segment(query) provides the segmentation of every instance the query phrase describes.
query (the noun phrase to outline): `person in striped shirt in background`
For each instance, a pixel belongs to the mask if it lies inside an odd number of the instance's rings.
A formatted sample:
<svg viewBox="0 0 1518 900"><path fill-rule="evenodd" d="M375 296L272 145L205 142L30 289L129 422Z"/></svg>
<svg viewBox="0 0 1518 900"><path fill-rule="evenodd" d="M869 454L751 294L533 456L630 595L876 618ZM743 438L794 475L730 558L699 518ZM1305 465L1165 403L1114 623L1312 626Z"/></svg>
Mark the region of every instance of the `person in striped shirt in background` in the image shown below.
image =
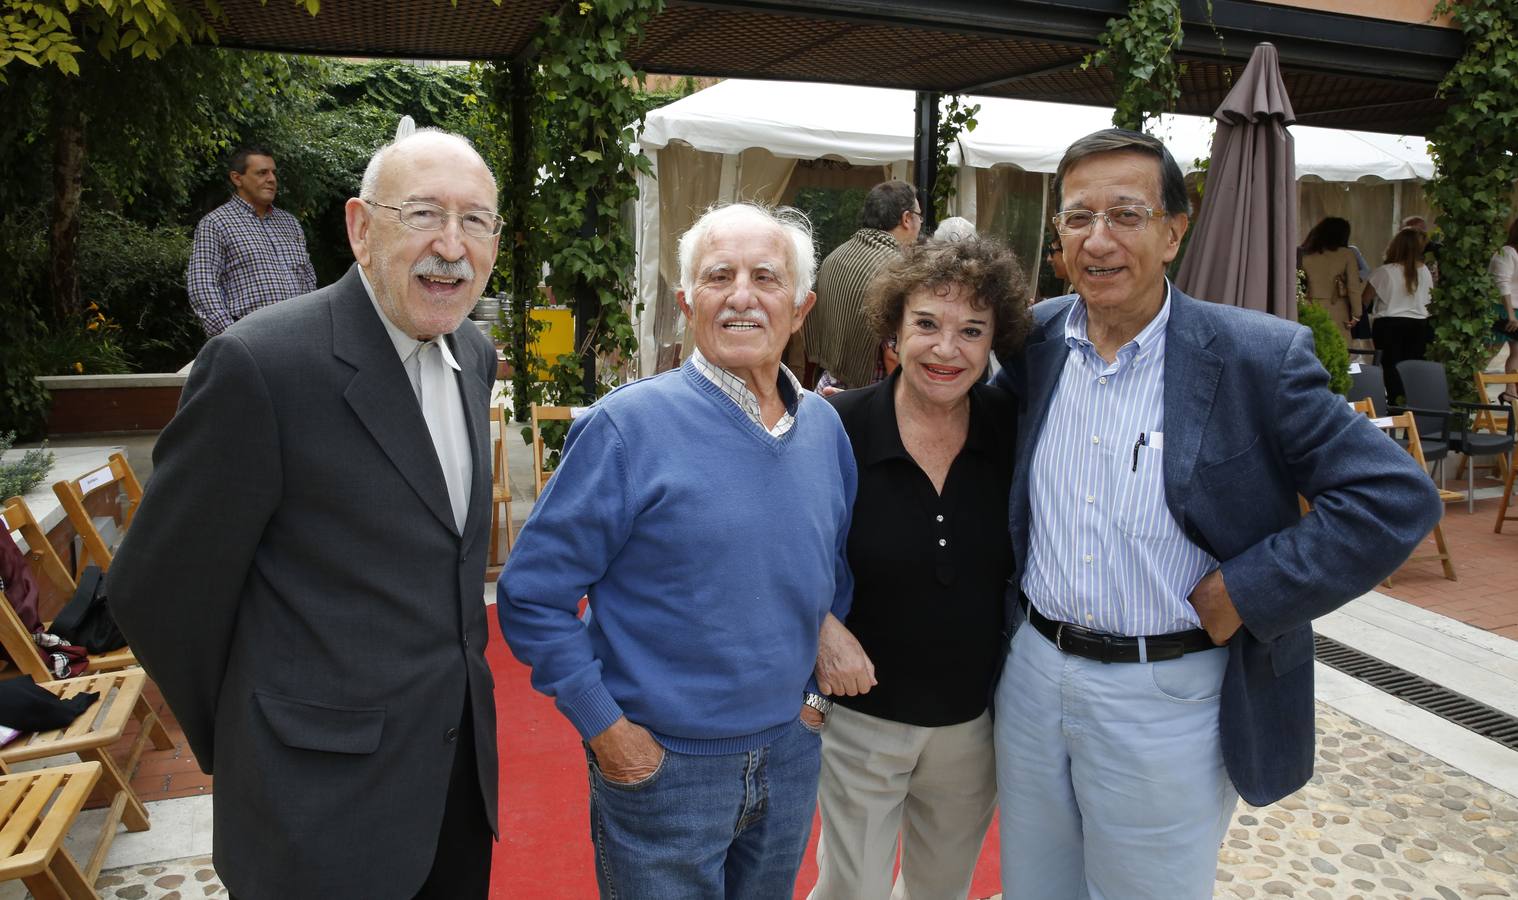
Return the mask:
<svg viewBox="0 0 1518 900"><path fill-rule="evenodd" d="M277 190L276 164L269 150L261 147L242 147L230 156L228 177L234 189L232 198L205 216L196 227L186 276L189 299L209 338L218 335L236 321L262 307L316 290L317 280L299 221L291 214L272 206Z"/></svg>
<svg viewBox="0 0 1518 900"><path fill-rule="evenodd" d="M996 382L1019 397L1018 446L1008 512L1015 564L1007 621L1017 624L994 700L1003 888L1018 900L1211 898L1219 846L1239 797L1263 806L1303 786L1314 766L1311 621L1370 589L1400 564L1443 514L1435 486L1409 455L1330 390L1307 328L1269 315L1189 298L1164 277L1189 223L1181 171L1160 140L1114 128L1082 138L1068 149L1056 172L1056 226L1075 293L1038 304L1024 352L1007 358ZM1313 505L1306 517L1297 510L1299 493Z"/></svg>
<svg viewBox="0 0 1518 900"><path fill-rule="evenodd" d="M820 370L816 390L865 387L884 377L881 341L865 321L863 308L866 291L874 276L901 252L901 248L917 242L923 222L922 208L914 186L894 179L874 186L866 197L861 214L861 229L827 256L819 267L816 290L818 299L802 330L807 362Z"/></svg>

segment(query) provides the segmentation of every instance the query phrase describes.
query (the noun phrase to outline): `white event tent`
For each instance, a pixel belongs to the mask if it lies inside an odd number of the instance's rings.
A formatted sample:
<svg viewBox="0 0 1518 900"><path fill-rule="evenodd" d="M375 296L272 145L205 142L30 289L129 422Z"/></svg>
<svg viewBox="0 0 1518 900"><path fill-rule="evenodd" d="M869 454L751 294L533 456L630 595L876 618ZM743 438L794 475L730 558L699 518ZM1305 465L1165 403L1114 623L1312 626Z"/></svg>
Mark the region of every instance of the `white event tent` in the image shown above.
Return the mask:
<svg viewBox="0 0 1518 900"><path fill-rule="evenodd" d="M711 203L743 199L786 204L804 187L867 188L892 176L910 181L915 97L910 91L835 85L729 79L648 113L638 141L652 162L653 175L639 175L637 284L644 310L638 318L641 375L671 367L681 328L673 294L678 285L675 242ZM1111 125L1111 109L972 96L967 102L980 105L976 127L950 148L950 162L961 166L953 213L972 219L981 233L1003 236L1029 272L1036 270L1051 177L1065 148L1078 137ZM1423 139L1294 126L1302 231L1327 214L1348 218L1367 257L1378 257L1402 216L1428 212L1418 183L1431 177L1434 169ZM1213 121L1209 118L1166 115L1156 130L1189 175L1210 152Z"/></svg>

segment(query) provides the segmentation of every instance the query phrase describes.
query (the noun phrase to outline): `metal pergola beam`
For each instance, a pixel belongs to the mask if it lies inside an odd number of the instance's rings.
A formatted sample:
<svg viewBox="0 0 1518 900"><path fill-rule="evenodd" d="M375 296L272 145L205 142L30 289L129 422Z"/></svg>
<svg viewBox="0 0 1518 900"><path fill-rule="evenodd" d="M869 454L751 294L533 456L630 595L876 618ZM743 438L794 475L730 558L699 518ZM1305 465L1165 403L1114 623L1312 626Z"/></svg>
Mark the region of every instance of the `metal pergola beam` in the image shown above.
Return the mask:
<svg viewBox="0 0 1518 900"><path fill-rule="evenodd" d="M1299 65L1320 71L1385 76L1398 79L1438 82L1464 50L1460 32L1432 25L1416 25L1240 0L1181 0L1185 55L1245 63L1257 42L1275 43L1283 66ZM902 0L671 0L671 5L758 12L994 36L1032 38L1094 46L1110 18L1126 15L1128 0L938 0L931 4L909 3Z"/></svg>
<svg viewBox="0 0 1518 900"><path fill-rule="evenodd" d="M983 93L1019 98L1110 105L1115 99L1109 72L1074 72L1112 18L1127 13L1126 0L833 0L672 0L648 27L646 40L629 44L626 58L633 67L656 73L847 83L919 91ZM1294 104L1302 118L1318 116L1320 108L1365 110L1356 126L1403 133L1430 128L1447 102L1437 96L1437 86L1465 49L1458 29L1384 20L1249 0L1180 0L1184 40L1176 56L1200 74L1184 87L1183 111L1204 114L1223 98L1229 67L1242 67L1256 44L1268 40L1277 47L1284 77L1314 83ZM510 59L526 51L542 17L560 5L554 0L517 0L497 6L486 0L461 0L455 5L392 0L326 4L315 18L287 2L217 0L226 17L216 24L224 46L269 51L443 59ZM1394 97L1407 99L1403 113L1379 105Z"/></svg>
<svg viewBox="0 0 1518 900"><path fill-rule="evenodd" d="M1070 57L1053 64L1010 74L990 81L958 88L953 93L975 94L1021 82L1067 71L1079 65L1086 58L1084 54L1080 56Z"/></svg>

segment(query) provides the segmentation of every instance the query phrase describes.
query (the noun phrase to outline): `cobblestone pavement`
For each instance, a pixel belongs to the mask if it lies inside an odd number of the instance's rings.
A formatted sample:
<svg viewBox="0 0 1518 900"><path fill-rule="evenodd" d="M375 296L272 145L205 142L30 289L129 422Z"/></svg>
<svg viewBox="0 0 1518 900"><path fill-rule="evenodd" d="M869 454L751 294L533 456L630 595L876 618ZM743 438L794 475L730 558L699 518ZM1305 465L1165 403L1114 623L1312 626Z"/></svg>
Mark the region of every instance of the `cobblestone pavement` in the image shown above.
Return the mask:
<svg viewBox="0 0 1518 900"><path fill-rule="evenodd" d="M1215 896L1223 898L1274 898L1436 900L1518 896L1518 800L1320 703L1317 716L1318 760L1313 780L1299 792L1265 808L1240 807L1219 854L1220 866Z"/></svg>
<svg viewBox="0 0 1518 900"><path fill-rule="evenodd" d="M217 878L210 856L205 856L131 867L103 872L95 883L97 892L103 900L201 900L208 897L226 898L228 894Z"/></svg>
<svg viewBox="0 0 1518 900"><path fill-rule="evenodd" d="M1317 716L1318 758L1314 779L1298 793L1264 808L1241 806L1219 854L1220 866L1215 896L1227 900L1274 900L1280 898L1328 900L1451 900L1518 895L1518 800L1320 703ZM225 895L207 856L104 872L96 885L103 900L194 900Z"/></svg>

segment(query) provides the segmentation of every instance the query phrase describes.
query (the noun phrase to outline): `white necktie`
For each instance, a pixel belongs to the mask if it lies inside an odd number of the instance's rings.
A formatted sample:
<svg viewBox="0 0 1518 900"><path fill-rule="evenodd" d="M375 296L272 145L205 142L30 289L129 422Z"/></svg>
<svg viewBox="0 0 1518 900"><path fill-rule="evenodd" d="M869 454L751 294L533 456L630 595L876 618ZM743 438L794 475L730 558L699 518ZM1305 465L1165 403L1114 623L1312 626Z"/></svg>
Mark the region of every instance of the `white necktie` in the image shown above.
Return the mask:
<svg viewBox="0 0 1518 900"><path fill-rule="evenodd" d="M418 346L419 401L446 483L457 529L461 535L465 526L472 483L472 461L462 409L462 403L456 376L443 360L440 342L445 339L440 336Z"/></svg>

